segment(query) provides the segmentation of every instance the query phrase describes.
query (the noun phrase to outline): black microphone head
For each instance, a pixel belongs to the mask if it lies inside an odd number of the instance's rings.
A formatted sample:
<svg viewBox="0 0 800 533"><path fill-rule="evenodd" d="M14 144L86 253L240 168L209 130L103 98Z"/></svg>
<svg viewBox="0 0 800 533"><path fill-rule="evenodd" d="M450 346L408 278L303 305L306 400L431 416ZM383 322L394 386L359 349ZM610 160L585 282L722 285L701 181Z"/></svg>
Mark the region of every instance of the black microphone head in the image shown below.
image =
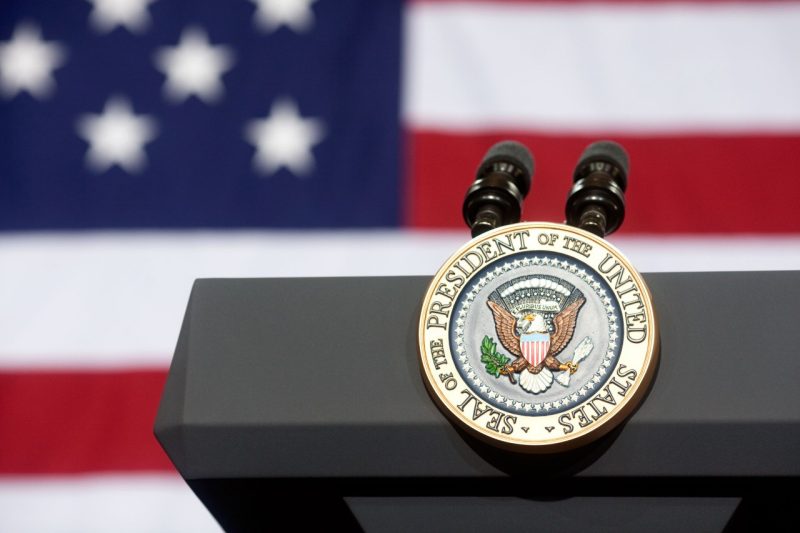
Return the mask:
<svg viewBox="0 0 800 533"><path fill-rule="evenodd" d="M532 156L524 145L513 141L503 141L491 147L478 167L475 180L468 190L463 205L464 220L471 229L473 237L500 226L520 221L523 199L530 190L534 165Z"/></svg>
<svg viewBox="0 0 800 533"><path fill-rule="evenodd" d="M629 158L627 153L621 145L613 141L607 140L593 142L583 151L575 170L574 181L581 179L595 171L601 171L609 173L624 192L627 187L627 178L629 171Z"/></svg>
<svg viewBox="0 0 800 533"><path fill-rule="evenodd" d="M527 147L520 143L515 141L508 140L496 143L488 150L481 163L478 169L476 179L480 179L486 172L491 171L493 166L497 163L503 163L510 164L515 167L518 171L511 172L515 184L520 191L523 197L527 195L530 189L532 178L534 171L534 161L530 152Z"/></svg>
<svg viewBox="0 0 800 533"><path fill-rule="evenodd" d="M573 178L574 185L567 199L565 211L568 224L587 230L601 237L605 237L618 229L624 220L625 210L625 200L624 193L627 187L629 164L628 155L621 145L612 141L599 141L591 144L584 150L576 166Z"/></svg>

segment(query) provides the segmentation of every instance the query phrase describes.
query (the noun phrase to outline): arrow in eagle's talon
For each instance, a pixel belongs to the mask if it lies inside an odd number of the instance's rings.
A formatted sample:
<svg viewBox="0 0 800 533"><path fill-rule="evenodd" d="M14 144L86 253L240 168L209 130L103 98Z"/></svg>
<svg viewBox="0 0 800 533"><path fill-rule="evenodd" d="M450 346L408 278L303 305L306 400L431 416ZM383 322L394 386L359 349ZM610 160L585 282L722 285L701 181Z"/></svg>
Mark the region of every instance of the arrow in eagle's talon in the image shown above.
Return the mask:
<svg viewBox="0 0 800 533"><path fill-rule="evenodd" d="M500 374L503 375L507 375L512 385L517 383L516 382L513 370L510 365L505 365L504 367L500 369Z"/></svg>

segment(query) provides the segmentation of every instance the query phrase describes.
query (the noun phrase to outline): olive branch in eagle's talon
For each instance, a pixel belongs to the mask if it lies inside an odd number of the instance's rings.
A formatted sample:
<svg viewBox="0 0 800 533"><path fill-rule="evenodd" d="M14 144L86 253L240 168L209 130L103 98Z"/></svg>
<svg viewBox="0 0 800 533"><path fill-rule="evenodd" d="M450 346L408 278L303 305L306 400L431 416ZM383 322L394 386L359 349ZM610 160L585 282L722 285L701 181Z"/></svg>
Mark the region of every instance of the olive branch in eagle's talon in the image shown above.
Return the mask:
<svg viewBox="0 0 800 533"><path fill-rule="evenodd" d="M508 375L512 384L516 383L513 374L516 372L509 366L510 358L504 354L497 352L496 348L496 344L491 337L485 336L481 344L481 362L484 363L486 371L491 375L497 378L503 375Z"/></svg>

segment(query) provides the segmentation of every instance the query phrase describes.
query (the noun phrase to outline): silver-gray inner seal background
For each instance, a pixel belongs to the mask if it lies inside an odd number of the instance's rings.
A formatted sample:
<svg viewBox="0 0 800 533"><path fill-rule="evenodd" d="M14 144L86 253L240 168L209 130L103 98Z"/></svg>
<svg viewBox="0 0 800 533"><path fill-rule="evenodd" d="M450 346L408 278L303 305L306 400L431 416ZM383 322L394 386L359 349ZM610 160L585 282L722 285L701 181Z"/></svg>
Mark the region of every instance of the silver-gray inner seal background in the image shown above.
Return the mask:
<svg viewBox="0 0 800 533"><path fill-rule="evenodd" d="M573 258L557 253L534 252L517 254L505 261L497 261L479 271L462 290L456 302L450 324L450 346L458 372L476 396L490 404L508 411L527 416L550 415L566 411L581 403L604 385L619 358L624 333L619 306L607 282L584 263ZM500 285L515 278L530 274L555 276L573 285L583 293L586 302L579 312L573 337L565 348L556 358L563 363L571 360L575 349L584 338L590 337L594 346L589 356L584 359L566 388L555 380L561 371L553 372L554 380L549 389L539 394L528 392L519 385L519 374L515 374L516 384L512 384L507 375L496 378L487 372L481 360L481 342L487 334L497 343L497 351L506 355L512 361L516 359L499 341L492 312L487 304L489 295Z"/></svg>

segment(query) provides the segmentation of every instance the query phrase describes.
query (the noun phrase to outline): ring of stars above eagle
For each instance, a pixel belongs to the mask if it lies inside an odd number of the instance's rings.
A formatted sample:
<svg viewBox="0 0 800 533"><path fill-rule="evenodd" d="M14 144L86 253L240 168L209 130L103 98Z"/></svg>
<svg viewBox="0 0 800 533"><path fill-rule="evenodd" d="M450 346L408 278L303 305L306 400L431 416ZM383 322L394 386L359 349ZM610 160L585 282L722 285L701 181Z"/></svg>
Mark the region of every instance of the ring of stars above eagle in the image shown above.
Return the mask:
<svg viewBox="0 0 800 533"><path fill-rule="evenodd" d="M75 133L88 144L85 156L86 167L101 174L115 165L131 175L140 172L147 164L147 144L157 142L160 126L153 116L138 112L125 94L109 94L105 102L98 103L99 113L87 112L75 118ZM164 77L162 92L164 99L174 105L180 105L193 97L208 106L218 105L225 97L224 75L237 67L234 48L223 43L213 43L202 26L188 25L178 36L175 45L160 47L153 51L152 64ZM298 102L287 96L271 101L269 115L242 123L242 141L254 145L253 167L259 174L269 176L283 168L299 177L308 176L314 167L313 147L325 139L325 124L319 118L302 116ZM53 98L58 91L57 70L69 68L70 51L63 43L45 38L47 31L34 21L23 19L17 23L10 37L0 36L0 99L11 100L25 93L38 101ZM115 31L128 31L134 36L146 33L153 23L148 6L160 0L85 0L92 4L87 23L93 30L102 35ZM313 4L318 0L247 0L255 4L252 24L265 35L282 29L293 32L299 38L313 29L315 22Z"/></svg>

